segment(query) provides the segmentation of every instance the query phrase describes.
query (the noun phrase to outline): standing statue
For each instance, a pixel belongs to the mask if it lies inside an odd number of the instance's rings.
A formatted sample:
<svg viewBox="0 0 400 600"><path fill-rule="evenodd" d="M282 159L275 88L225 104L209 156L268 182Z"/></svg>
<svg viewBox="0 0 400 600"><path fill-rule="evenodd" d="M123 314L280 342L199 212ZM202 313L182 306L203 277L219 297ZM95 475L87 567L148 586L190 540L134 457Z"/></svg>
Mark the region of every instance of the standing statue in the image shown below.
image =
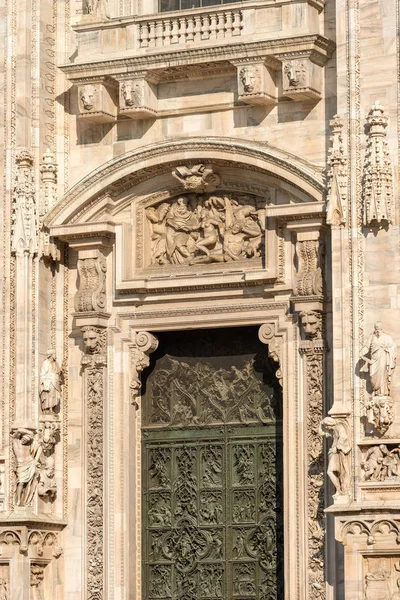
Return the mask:
<svg viewBox="0 0 400 600"><path fill-rule="evenodd" d="M373 396L389 396L390 390L391 377L396 365L396 357L397 345L389 335L383 331L382 323L379 321L375 323L373 332L370 336L366 345L362 348L360 356L365 363L361 370L363 372L369 372L369 378Z"/></svg>
<svg viewBox="0 0 400 600"><path fill-rule="evenodd" d="M336 489L336 495L345 495L348 493L350 473L349 455L351 450L350 432L347 422L343 419L336 419L332 417L327 417L321 422L320 429L320 434L325 436L333 438L333 442L328 454L329 458L327 473Z"/></svg>
<svg viewBox="0 0 400 600"><path fill-rule="evenodd" d="M17 428L13 434L13 450L17 464L16 473L17 484L16 491L16 506L30 506L38 483L39 477L38 463L39 463L42 447L35 438L32 431L24 428Z"/></svg>
<svg viewBox="0 0 400 600"><path fill-rule="evenodd" d="M40 374L40 397L42 413L45 414L54 414L54 410L59 402L59 395L61 391L61 369L56 360L55 350L51 349L47 353L47 357L43 362Z"/></svg>

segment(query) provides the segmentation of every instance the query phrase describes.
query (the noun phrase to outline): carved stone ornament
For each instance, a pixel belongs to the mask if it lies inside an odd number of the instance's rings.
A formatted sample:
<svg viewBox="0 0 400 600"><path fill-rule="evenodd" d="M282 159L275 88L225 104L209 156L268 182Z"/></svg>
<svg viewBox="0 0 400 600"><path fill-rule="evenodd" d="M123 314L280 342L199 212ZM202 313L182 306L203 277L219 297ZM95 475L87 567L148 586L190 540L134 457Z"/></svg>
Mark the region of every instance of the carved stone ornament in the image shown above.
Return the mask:
<svg viewBox="0 0 400 600"><path fill-rule="evenodd" d="M298 266L294 284L294 296L304 296L321 295L323 292L323 278L322 273L323 245L317 240L303 240L296 243L296 251L298 262Z"/></svg>
<svg viewBox="0 0 400 600"><path fill-rule="evenodd" d="M40 401L41 409L43 414L54 414L60 402L61 387L62 371L56 359L56 354L54 349L49 349L47 352L47 356L42 364L40 374Z"/></svg>
<svg viewBox="0 0 400 600"><path fill-rule="evenodd" d="M33 156L29 151L24 149L19 152L16 157L16 173L13 194L12 242L12 250L18 254L28 253L32 256L37 253L38 248L37 229L35 183L33 164L34 161Z"/></svg>
<svg viewBox="0 0 400 600"><path fill-rule="evenodd" d="M220 184L220 177L218 174L214 173L212 165L199 164L192 166L178 166L171 174L182 184L183 188L187 191L201 193L210 192L214 192Z"/></svg>
<svg viewBox="0 0 400 600"><path fill-rule="evenodd" d="M393 421L393 401L390 395L390 387L392 376L396 363L397 345L389 334L384 332L382 323L379 321L375 323L373 332L369 337L366 344L361 350L360 357L364 364L360 369L360 373L367 373L367 382L371 396L366 405L366 409L367 421L376 428L375 429L381 433L385 433Z"/></svg>
<svg viewBox="0 0 400 600"><path fill-rule="evenodd" d="M40 210L39 212L41 218L53 207L57 200L57 166L55 156L48 147L43 156L42 164L40 165L41 181L41 197Z"/></svg>
<svg viewBox="0 0 400 600"><path fill-rule="evenodd" d="M350 428L346 419L340 418L336 418L328 416L321 421L320 433L328 438L332 438L332 444L329 450L328 457L329 455L327 473L336 490L335 496L347 496L349 492L351 470L350 457L350 453L352 448Z"/></svg>
<svg viewBox="0 0 400 600"><path fill-rule="evenodd" d="M276 377L277 377L281 386L283 386L282 359L283 354L282 349L283 344L282 337L277 334L276 329L276 325L272 323L265 323L259 328L258 336L261 342L268 345L268 355L273 361L279 365L279 367L276 373Z"/></svg>
<svg viewBox="0 0 400 600"><path fill-rule="evenodd" d="M292 53L286 53L282 58L282 80L283 94L292 99L298 101L304 101L317 100L321 98L322 82L322 67L311 60L310 54L299 55L297 52Z"/></svg>
<svg viewBox="0 0 400 600"><path fill-rule="evenodd" d="M121 95L123 102L123 106L127 108L138 107L142 106L143 102L143 86L141 81L129 80L121 82Z"/></svg>
<svg viewBox="0 0 400 600"><path fill-rule="evenodd" d="M260 68L256 66L252 65L244 65L239 70L239 95L251 94L255 94L260 93L261 89L261 77Z"/></svg>
<svg viewBox="0 0 400 600"><path fill-rule="evenodd" d="M75 310L78 312L84 312L101 311L105 309L106 305L106 278L107 264L104 256L99 253L98 257L79 259L77 265L79 279L78 288L75 298Z"/></svg>
<svg viewBox="0 0 400 600"><path fill-rule="evenodd" d="M82 111L91 112L91 111L96 112L99 108L99 90L97 85L87 84L88 85L81 86L79 90L79 98L80 104Z"/></svg>
<svg viewBox="0 0 400 600"><path fill-rule="evenodd" d="M57 489L55 475L55 447L59 439L60 426L58 422L44 420L40 422L37 437L42 449L38 466L39 474L38 491L38 495L51 501L55 499L57 493Z"/></svg>
<svg viewBox="0 0 400 600"><path fill-rule="evenodd" d="M31 587L35 587L37 588L42 587L42 583L44 579L44 574L45 566L43 565L32 563L30 569L30 585Z"/></svg>
<svg viewBox="0 0 400 600"><path fill-rule="evenodd" d="M369 128L366 151L363 180L364 206L364 225L378 225L382 223L392 223L393 219L394 204L394 195L392 175L392 167L388 145L386 139L386 130L388 123L388 118L385 114L383 106L377 100L372 107L367 118L367 124Z"/></svg>
<svg viewBox="0 0 400 600"><path fill-rule="evenodd" d="M118 91L117 83L109 78L103 78L89 83L78 84L78 96L79 118L90 122L99 123L110 123L115 121L117 117Z"/></svg>
<svg viewBox="0 0 400 600"><path fill-rule="evenodd" d="M284 73L287 81L285 87L294 88L305 87L307 83L307 74L306 63L305 59L294 59L287 62L284 66Z"/></svg>
<svg viewBox="0 0 400 600"><path fill-rule="evenodd" d="M138 76L139 74L134 78L128 79L119 79L119 110L120 114L133 119L142 119L151 118L157 115L157 87L153 82L146 79L147 73L142 76Z"/></svg>
<svg viewBox="0 0 400 600"><path fill-rule="evenodd" d="M107 0L85 0L85 2L86 14L91 15L95 15L106 16L107 12Z"/></svg>
<svg viewBox="0 0 400 600"><path fill-rule="evenodd" d="M0 600L10 600L9 589L9 582L8 578L4 577L0 577Z"/></svg>
<svg viewBox="0 0 400 600"><path fill-rule="evenodd" d="M360 464L362 477L362 481L380 482L385 481L393 481L400 482L400 445L394 444L389 445L381 444L368 447L362 452L362 456Z"/></svg>
<svg viewBox="0 0 400 600"><path fill-rule="evenodd" d="M187 195L147 208L146 214L151 233L152 265L189 265L230 262L258 258L263 255L265 209L259 206L255 198L248 196L234 198L230 196L207 196Z"/></svg>
<svg viewBox="0 0 400 600"><path fill-rule="evenodd" d="M346 221L347 184L348 172L348 160L343 141L343 119L336 114L330 122L330 126L332 130L332 135L330 138L331 146L329 154L328 184L327 205L327 210L326 219L327 223L333 226L342 226Z"/></svg>
<svg viewBox="0 0 400 600"><path fill-rule="evenodd" d="M149 355L157 349L158 345L158 341L156 337L150 333L144 331L140 331L134 333L134 345L131 346L131 365L132 377L130 385L130 395L132 404L137 405L137 399L140 394L141 384L141 372L150 365L150 360Z"/></svg>
<svg viewBox="0 0 400 600"><path fill-rule="evenodd" d="M12 445L16 467L15 470L16 483L15 500L15 505L19 507L27 507L31 506L38 484L40 474L38 465L42 451L42 447L35 434L35 430L23 428L16 428L12 435Z"/></svg>
<svg viewBox="0 0 400 600"><path fill-rule="evenodd" d="M87 364L91 363L98 357L105 357L107 348L106 339L107 333L104 328L93 326L86 326L81 329L83 336L83 342L85 355L82 359L82 364Z"/></svg>

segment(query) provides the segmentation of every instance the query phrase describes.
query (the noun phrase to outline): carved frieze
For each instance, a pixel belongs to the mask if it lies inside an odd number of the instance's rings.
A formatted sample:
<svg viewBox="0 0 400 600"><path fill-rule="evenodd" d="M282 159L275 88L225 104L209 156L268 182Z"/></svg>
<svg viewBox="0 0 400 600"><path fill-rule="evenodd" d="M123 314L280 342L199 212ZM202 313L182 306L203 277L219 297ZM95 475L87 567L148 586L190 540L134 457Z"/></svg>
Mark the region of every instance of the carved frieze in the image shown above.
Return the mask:
<svg viewBox="0 0 400 600"><path fill-rule="evenodd" d="M106 305L106 277L107 265L105 257L98 251L97 257L79 258L77 265L79 279L77 292L75 298L75 311L80 312L104 311Z"/></svg>
<svg viewBox="0 0 400 600"><path fill-rule="evenodd" d="M116 82L106 78L78 84L78 95L79 119L86 120L95 123L111 123L115 121L117 117L117 97L118 91Z"/></svg>
<svg viewBox="0 0 400 600"><path fill-rule="evenodd" d="M254 196L210 195L201 195L188 194L146 209L146 216L151 238L151 265L191 265L240 261L262 257L264 252L264 208Z"/></svg>
<svg viewBox="0 0 400 600"><path fill-rule="evenodd" d="M367 118L367 125L369 129L365 158L363 180L364 210L364 225L392 224L394 209L394 197L392 167L388 145L386 138L386 130L388 123L388 118L385 114L383 106L377 100L372 107Z"/></svg>
<svg viewBox="0 0 400 600"><path fill-rule="evenodd" d="M343 119L336 114L330 122L330 126L333 134L330 138L331 146L329 154L328 184L327 205L327 210L326 219L327 223L333 226L342 226L346 221L347 186L348 172L348 160L343 141Z"/></svg>

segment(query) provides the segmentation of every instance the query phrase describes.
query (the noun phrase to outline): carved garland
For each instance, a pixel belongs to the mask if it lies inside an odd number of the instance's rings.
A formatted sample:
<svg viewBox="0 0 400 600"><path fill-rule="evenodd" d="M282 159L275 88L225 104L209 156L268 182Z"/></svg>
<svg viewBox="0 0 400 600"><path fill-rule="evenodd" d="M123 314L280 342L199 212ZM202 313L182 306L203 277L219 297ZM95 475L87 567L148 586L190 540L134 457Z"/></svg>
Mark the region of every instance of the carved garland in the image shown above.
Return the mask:
<svg viewBox="0 0 400 600"><path fill-rule="evenodd" d="M104 384L107 363L106 354L106 330L99 327L88 326L82 328L85 354L82 359L82 366L85 370L85 396L87 411L87 442L86 504L87 540L86 546L87 564L87 600L101 600L104 596L104 453L103 449L104 403Z"/></svg>

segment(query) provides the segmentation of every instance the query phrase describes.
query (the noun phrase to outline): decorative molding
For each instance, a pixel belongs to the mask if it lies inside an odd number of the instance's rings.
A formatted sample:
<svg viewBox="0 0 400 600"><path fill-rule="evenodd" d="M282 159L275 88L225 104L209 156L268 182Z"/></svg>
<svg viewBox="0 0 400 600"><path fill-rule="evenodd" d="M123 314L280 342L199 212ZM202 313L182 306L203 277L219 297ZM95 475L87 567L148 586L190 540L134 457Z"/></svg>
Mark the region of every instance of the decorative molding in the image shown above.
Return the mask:
<svg viewBox="0 0 400 600"><path fill-rule="evenodd" d="M342 542L343 545L347 545L350 542L360 544L361 542L360 537L365 536L365 542L367 546L373 546L380 541L380 537L387 539L387 534L393 534L395 537L395 543L400 546L400 522L397 520L382 518L384 519L375 519L373 516L371 519L363 518L356 519L344 523L340 531L338 540Z"/></svg>
<svg viewBox="0 0 400 600"><path fill-rule="evenodd" d="M327 207L326 222L334 227L338 227L345 224L347 212L348 171L348 159L343 140L343 120L339 115L335 115L330 121L330 126L332 130L332 134L330 138L331 146L329 154L327 181L328 190L327 197Z"/></svg>
<svg viewBox="0 0 400 600"><path fill-rule="evenodd" d="M277 377L282 388L283 386L283 335L279 333L277 322L273 321L273 322L264 323L259 329L258 335L261 342L268 345L268 356L279 366L275 376Z"/></svg>
<svg viewBox="0 0 400 600"><path fill-rule="evenodd" d="M392 166L388 144L386 140L386 129L388 125L388 119L380 102L376 101L372 107L366 120L369 130L365 158L363 180L364 208L364 225L369 226L392 223L394 215L394 198Z"/></svg>
<svg viewBox="0 0 400 600"><path fill-rule="evenodd" d="M137 406L137 401L140 394L141 384L141 380L140 375L143 370L149 366L150 362L149 355L157 349L158 345L158 339L153 335L145 331L138 331L136 332L130 332L134 343L129 345L130 349L130 355L132 379L130 385L130 398L133 405Z"/></svg>
<svg viewBox="0 0 400 600"><path fill-rule="evenodd" d="M106 289L106 281L107 263L103 254L97 250L97 257L80 258L77 263L78 275L78 289L75 296L75 310L80 313L96 311L104 311L107 302Z"/></svg>
<svg viewBox="0 0 400 600"><path fill-rule="evenodd" d="M57 203L57 175L58 169L54 154L48 147L43 156L42 162L39 169L41 174L41 198L39 214L41 218Z"/></svg>
<svg viewBox="0 0 400 600"><path fill-rule="evenodd" d="M105 584L104 580L105 556L104 544L105 526L104 498L105 488L104 425L105 382L107 367L106 345L107 341L107 330L99 327L87 326L81 329L83 335L84 355L81 363L84 370L86 417L86 454L87 458L86 473L86 546L87 566L86 579L88 600L102 600L104 596Z"/></svg>

